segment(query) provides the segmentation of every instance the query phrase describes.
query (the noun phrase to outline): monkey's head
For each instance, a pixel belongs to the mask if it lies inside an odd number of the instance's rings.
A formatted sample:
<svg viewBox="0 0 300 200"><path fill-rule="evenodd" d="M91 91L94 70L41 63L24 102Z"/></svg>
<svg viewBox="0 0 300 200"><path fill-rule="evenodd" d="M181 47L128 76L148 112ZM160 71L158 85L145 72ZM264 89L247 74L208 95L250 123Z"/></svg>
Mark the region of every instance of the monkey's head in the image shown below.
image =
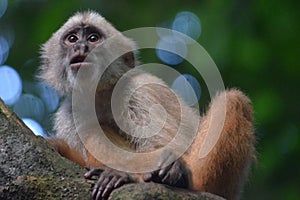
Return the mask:
<svg viewBox="0 0 300 200"><path fill-rule="evenodd" d="M62 94L67 94L72 92L73 87L76 76L79 70L84 73L84 69L95 68L93 74L101 74L101 80L98 85L102 88L110 86L127 71L131 68L135 66L135 60L134 55L135 43L123 35L118 31L100 15L94 12L88 11L90 12L77 13L72 17L57 31L51 37L42 47L41 52L42 65L39 77L53 87Z"/></svg>

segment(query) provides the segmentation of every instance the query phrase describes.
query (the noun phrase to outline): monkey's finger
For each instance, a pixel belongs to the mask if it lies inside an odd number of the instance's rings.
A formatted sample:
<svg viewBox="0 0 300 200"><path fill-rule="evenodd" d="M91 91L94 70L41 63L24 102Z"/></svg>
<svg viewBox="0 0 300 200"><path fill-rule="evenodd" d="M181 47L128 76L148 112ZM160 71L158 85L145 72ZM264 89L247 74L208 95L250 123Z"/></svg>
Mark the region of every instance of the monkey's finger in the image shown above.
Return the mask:
<svg viewBox="0 0 300 200"><path fill-rule="evenodd" d="M169 185L173 185L177 184L177 182L181 180L182 178L183 180L183 174L184 172L182 168L181 167L181 163L178 161L176 161L176 162L172 164L172 166L165 176L162 180L162 182Z"/></svg>
<svg viewBox="0 0 300 200"><path fill-rule="evenodd" d="M112 191L115 187L115 183L119 180L118 179L117 177L113 177L106 186L106 187L103 192L102 195L102 197L107 198L108 198L108 197Z"/></svg>
<svg viewBox="0 0 300 200"><path fill-rule="evenodd" d="M102 195L103 187L101 187L105 178L105 176L100 176L97 182L94 187L93 194L93 198L96 199L96 195L97 196L99 192L100 192Z"/></svg>
<svg viewBox="0 0 300 200"><path fill-rule="evenodd" d="M98 199L102 199L104 190L106 189L107 185L110 180L110 178L108 177L101 176L98 182L97 183L99 188L97 193L96 198L98 200Z"/></svg>
<svg viewBox="0 0 300 200"><path fill-rule="evenodd" d="M152 179L152 173L146 173L144 174L143 175L143 180L146 182L150 182Z"/></svg>
<svg viewBox="0 0 300 200"><path fill-rule="evenodd" d="M182 175L182 174L178 172L178 173L175 174L171 173L167 173L165 177L162 179L162 183L169 185L175 185L178 181L179 180L181 179Z"/></svg>
<svg viewBox="0 0 300 200"><path fill-rule="evenodd" d="M95 185L92 193L93 199L99 199L98 196L102 194L101 187L103 181L105 177L104 176L100 176L96 184Z"/></svg>
<svg viewBox="0 0 300 200"><path fill-rule="evenodd" d="M111 193L113 189L114 188L106 188L103 192L101 196L103 199L107 199Z"/></svg>
<svg viewBox="0 0 300 200"><path fill-rule="evenodd" d="M100 187L94 187L92 194L93 199L98 200L101 198L102 191L98 188Z"/></svg>
<svg viewBox="0 0 300 200"><path fill-rule="evenodd" d="M159 178L163 179L170 170L171 169L173 164L171 164L159 170L158 173Z"/></svg>
<svg viewBox="0 0 300 200"><path fill-rule="evenodd" d="M123 185L127 182L129 182L127 178L125 177L120 177L116 182L114 185L115 188L117 188Z"/></svg>
<svg viewBox="0 0 300 200"><path fill-rule="evenodd" d="M104 191L108 184L110 180L110 178L109 177L105 177L103 181L102 181L100 185L100 189L98 190L102 189L100 190Z"/></svg>
<svg viewBox="0 0 300 200"><path fill-rule="evenodd" d="M102 200L102 192L103 191L99 190L95 198L93 199L98 200Z"/></svg>
<svg viewBox="0 0 300 200"><path fill-rule="evenodd" d="M158 174L160 178L161 176L161 178L165 176L166 176L167 173L172 174L174 174L182 171L181 168L181 164L179 160L176 161L164 168L160 169L159 173Z"/></svg>
<svg viewBox="0 0 300 200"><path fill-rule="evenodd" d="M94 176L98 176L105 170L98 168L94 168L90 169L87 173L84 174L84 178L89 179L90 179Z"/></svg>
<svg viewBox="0 0 300 200"><path fill-rule="evenodd" d="M173 153L170 151L165 151L160 158L159 163L158 161L157 167L160 169L167 167L168 167L173 164L176 160L177 158L174 153Z"/></svg>
<svg viewBox="0 0 300 200"><path fill-rule="evenodd" d="M162 183L171 183L172 182L171 179L173 178L170 177L170 173L166 173L162 178L162 180L161 178Z"/></svg>
<svg viewBox="0 0 300 200"><path fill-rule="evenodd" d="M165 167L162 165L164 165L171 159L169 158L173 156L172 155L171 151L165 150L167 151L164 151L160 157L158 164L157 163L158 168L160 168Z"/></svg>

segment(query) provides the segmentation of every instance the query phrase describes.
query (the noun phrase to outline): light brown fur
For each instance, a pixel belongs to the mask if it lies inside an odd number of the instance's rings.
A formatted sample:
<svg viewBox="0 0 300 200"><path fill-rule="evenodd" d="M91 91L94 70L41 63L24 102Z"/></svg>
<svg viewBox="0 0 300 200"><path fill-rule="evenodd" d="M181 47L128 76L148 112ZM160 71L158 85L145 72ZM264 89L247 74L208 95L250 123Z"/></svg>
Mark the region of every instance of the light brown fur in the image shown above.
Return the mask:
<svg viewBox="0 0 300 200"><path fill-rule="evenodd" d="M244 183L247 178L251 164L255 156L252 111L250 101L241 91L234 89L225 91L213 98L207 113L201 118L196 111L188 106L170 90L168 86L160 79L143 71L136 71L134 75L125 80L124 95L118 102L121 110L128 106L125 98L130 98L131 108L118 118L124 119L122 123L132 131L139 130L125 121L129 117L138 124L149 123L149 106L159 104L163 106L168 113L166 122L159 134L146 140L128 136L118 129L109 106L111 102L111 94L116 83L125 72L131 69L122 59L116 59L108 68L97 86L96 95L96 108L98 120L105 133L114 143L127 149L138 152L148 152L163 147L174 137L181 123L188 138L190 133L197 129L198 133L192 145L180 159L184 162L190 173L188 188L210 192L224 197L228 199L238 199ZM89 24L99 27L107 39L119 34L115 44L108 47L104 44L103 49L108 48L113 55L115 48L124 48L124 52L134 52L135 45L133 41L123 36L115 29L101 16L92 12L87 12L82 14L78 13L56 32L42 48L42 55L43 63L39 77L66 97L55 116L55 124L56 138L48 140L62 155L82 166L89 167L103 166L103 164L93 156L89 149L94 147L93 138L86 133L77 133L73 119L71 97L74 81L69 72L64 53L59 46L59 39L65 31L79 24ZM202 159L199 155L209 127L219 123L218 118L218 110L226 108L226 119L219 140L207 156ZM106 153L99 143L98 149L99 155ZM147 81L161 84L159 85L144 85ZM137 176L136 181L141 181L140 175L133 175ZM100 63L107 64L104 57ZM143 135L142 131L136 133ZM87 136L86 141L81 140ZM161 118L158 113L156 118ZM80 137L81 134L85 137Z"/></svg>

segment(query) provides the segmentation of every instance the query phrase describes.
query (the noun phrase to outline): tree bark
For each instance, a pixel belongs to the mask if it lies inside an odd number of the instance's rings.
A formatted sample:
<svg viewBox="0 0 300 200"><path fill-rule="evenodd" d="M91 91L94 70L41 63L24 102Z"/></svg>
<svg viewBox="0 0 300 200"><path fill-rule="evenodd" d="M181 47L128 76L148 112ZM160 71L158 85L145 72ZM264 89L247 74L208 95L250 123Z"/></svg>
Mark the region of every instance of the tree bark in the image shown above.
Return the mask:
<svg viewBox="0 0 300 200"><path fill-rule="evenodd" d="M35 136L26 126L0 99L0 199L20 199L24 200L41 199L91 199L91 190L93 183L84 179L83 175L86 171L79 166L62 157L52 148L48 144L42 137ZM194 192L153 183L143 183L141 184L129 184L117 189L111 194L110 199L116 200L137 199L168 199L189 200L196 199L219 200L223 198L204 192Z"/></svg>

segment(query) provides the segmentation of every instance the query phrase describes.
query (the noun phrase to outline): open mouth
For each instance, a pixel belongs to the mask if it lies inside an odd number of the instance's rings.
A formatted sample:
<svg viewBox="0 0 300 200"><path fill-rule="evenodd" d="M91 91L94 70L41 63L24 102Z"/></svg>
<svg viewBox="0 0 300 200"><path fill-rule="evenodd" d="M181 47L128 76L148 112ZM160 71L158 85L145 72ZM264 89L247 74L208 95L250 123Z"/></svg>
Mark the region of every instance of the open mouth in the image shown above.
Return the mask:
<svg viewBox="0 0 300 200"><path fill-rule="evenodd" d="M78 55L76 56L75 56L71 59L70 64L71 69L76 71L76 72L82 67L88 67L92 65L92 63L87 61L86 58L87 57L82 55Z"/></svg>

